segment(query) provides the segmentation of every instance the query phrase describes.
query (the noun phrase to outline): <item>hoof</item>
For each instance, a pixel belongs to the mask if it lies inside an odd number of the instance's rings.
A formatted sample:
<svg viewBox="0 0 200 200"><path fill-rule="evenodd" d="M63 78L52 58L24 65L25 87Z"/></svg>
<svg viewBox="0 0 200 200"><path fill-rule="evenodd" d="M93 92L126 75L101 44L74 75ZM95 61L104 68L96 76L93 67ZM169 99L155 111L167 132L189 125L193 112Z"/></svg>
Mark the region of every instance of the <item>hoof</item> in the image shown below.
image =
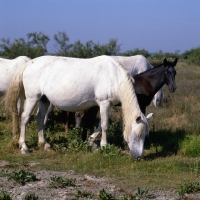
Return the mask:
<svg viewBox="0 0 200 200"><path fill-rule="evenodd" d="M93 146L94 144L95 138L91 137L89 137L88 141L89 145Z"/></svg>
<svg viewBox="0 0 200 200"><path fill-rule="evenodd" d="M29 151L22 148L21 149L21 154L28 154L29 152Z"/></svg>
<svg viewBox="0 0 200 200"><path fill-rule="evenodd" d="M106 146L108 144L105 142L100 142L100 144L101 148Z"/></svg>
<svg viewBox="0 0 200 200"><path fill-rule="evenodd" d="M51 145L49 143L45 143L44 148L44 150L49 151L51 150Z"/></svg>

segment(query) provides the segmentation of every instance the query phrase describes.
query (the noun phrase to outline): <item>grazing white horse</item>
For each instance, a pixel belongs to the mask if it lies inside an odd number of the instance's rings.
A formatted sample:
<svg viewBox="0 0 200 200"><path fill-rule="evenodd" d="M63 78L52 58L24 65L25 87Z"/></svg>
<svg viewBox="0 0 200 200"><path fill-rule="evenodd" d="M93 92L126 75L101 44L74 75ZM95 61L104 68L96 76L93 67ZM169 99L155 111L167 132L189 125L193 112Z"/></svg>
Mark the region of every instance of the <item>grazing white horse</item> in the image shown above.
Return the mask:
<svg viewBox="0 0 200 200"><path fill-rule="evenodd" d="M102 133L101 146L107 145L106 133L108 126L108 111L111 104L115 105L121 102L123 115L124 129L123 133L125 141L127 142L131 152L131 155L136 158L143 156L145 138L149 131L149 126L146 118L140 110L135 92L132 83L131 78L123 67L112 59L106 56L101 56L89 59L84 59L49 56L43 56L35 59L31 60L21 68L21 71L16 74L12 80L6 93L5 100L5 104L8 108L11 107L13 111L16 111L17 98L24 96L26 99L24 106L24 110L21 116L21 128L19 144L22 153L28 153L28 148L25 142L26 125L35 106L39 101L39 110L37 118L39 144L48 149L49 145L44 138L44 118L50 103L58 107L63 110L72 111L84 110L97 105L100 107Z"/></svg>
<svg viewBox="0 0 200 200"><path fill-rule="evenodd" d="M0 97L1 97L5 94L11 80L16 72L22 65L30 60L31 59L25 56L20 56L14 59L8 59L0 58ZM19 125L15 125L17 126L13 126L13 138L12 136L13 142L14 142L18 141L19 137ZM19 121L18 116L13 113L13 125L16 124L14 121ZM18 112L20 112L20 103L18 100Z"/></svg>
<svg viewBox="0 0 200 200"><path fill-rule="evenodd" d="M137 74L141 73L152 68L154 68L153 67L147 59L142 55L134 55L136 56L131 56L127 57L123 56L109 56L112 58L119 64L123 66L127 71L130 75L132 77ZM155 95L152 101L155 107L160 107L163 99L164 94L163 93L163 89L161 88ZM49 114L54 110L54 106L52 105L50 105L46 115L45 117L44 124L46 125L48 118ZM96 135L96 137L101 129L101 126L99 123L99 127L95 131L93 136ZM78 122L76 122L76 127L80 127L81 119L81 117L79 117L78 120ZM66 122L66 126L67 128L66 132L68 132L68 122Z"/></svg>
<svg viewBox="0 0 200 200"><path fill-rule="evenodd" d="M124 69L128 72L131 77L133 77L137 74L141 73L145 71L153 68L153 67L147 59L142 55L134 55L136 56L131 56L127 57L123 56L111 56L118 64L123 66ZM155 95L152 101L155 107L160 107L161 105L164 94L163 93L163 89L161 88ZM98 127L94 132L89 138L89 143L92 144L93 144L93 142L100 132L101 130L101 122L100 120ZM77 127L81 125L80 124L76 124ZM47 118L46 119L47 121Z"/></svg>

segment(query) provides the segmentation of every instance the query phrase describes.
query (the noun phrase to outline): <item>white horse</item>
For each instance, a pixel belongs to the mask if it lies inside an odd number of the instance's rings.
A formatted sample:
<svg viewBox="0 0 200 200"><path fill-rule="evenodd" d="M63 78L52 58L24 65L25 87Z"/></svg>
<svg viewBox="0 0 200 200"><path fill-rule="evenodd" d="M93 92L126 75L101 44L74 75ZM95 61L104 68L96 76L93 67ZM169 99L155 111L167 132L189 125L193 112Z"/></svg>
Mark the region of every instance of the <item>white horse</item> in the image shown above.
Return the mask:
<svg viewBox="0 0 200 200"><path fill-rule="evenodd" d="M153 67L147 59L142 55L134 55L136 56L131 56L127 57L123 56L109 56L112 58L119 64L123 66L127 71L130 75L132 77L137 74L141 73L152 68L154 68ZM155 95L152 101L153 105L156 107L160 107L164 96L162 87ZM45 118L44 123L46 126L48 118L48 117L50 113L54 110L54 106L52 105L50 105L46 115ZM76 117L76 127L80 127L82 117ZM101 129L101 127L100 123L96 131L93 133L97 136L99 132ZM66 122L66 132L68 132L68 122ZM94 135L93 136L95 139Z"/></svg>
<svg viewBox="0 0 200 200"><path fill-rule="evenodd" d="M30 116L37 102L39 102L39 111L37 116L38 134L38 141L40 145L44 145L45 149L51 148L44 138L44 118L50 103L60 108L60 109L73 112L79 110L84 110L97 105L100 107L102 132L101 147L107 144L106 132L108 127L108 111L111 104L115 105L121 102L123 115L124 129L123 133L125 141L127 142L131 152L131 155L136 158L143 156L145 138L149 131L149 126L146 118L141 111L138 104L137 99L132 83L131 79L126 70L113 59L106 56L101 56L89 59L84 59L48 56L43 56L38 58L31 60L20 69L22 70L14 76L6 93L5 100L5 104L8 108L11 107L13 111L16 111L17 100L20 96L24 96L26 99L24 106L24 110L21 116L21 128L19 144L22 153L28 153L28 148L25 142L25 138L26 126Z"/></svg>
<svg viewBox="0 0 200 200"><path fill-rule="evenodd" d="M147 59L142 55L138 55L134 56L130 56L128 57L122 56L111 56L118 64L123 66L124 69L128 72L131 77L134 77L134 75L141 73L145 71L153 68L153 67ZM161 105L164 94L163 93L163 89L161 88L155 95L152 101L155 107L160 107ZM98 127L94 132L89 138L89 143L92 145L94 141L100 132L101 130L101 122L100 120ZM80 123L75 125L77 126L75 127L80 127ZM48 116L47 114L46 118ZM46 119L47 121L47 118ZM80 122L80 119L79 120Z"/></svg>
<svg viewBox="0 0 200 200"><path fill-rule="evenodd" d="M25 56L20 56L14 59L8 59L0 58L0 96L3 96L5 93L11 80L16 72L22 65L30 60L31 59Z"/></svg>
<svg viewBox="0 0 200 200"><path fill-rule="evenodd" d="M0 97L1 97L5 94L11 80L16 72L22 65L30 60L31 59L25 56L20 56L14 59L8 59L0 58ZM17 126L13 126L13 142L16 142L19 138L19 125L15 125ZM15 115L13 112L13 122L17 120L18 122L18 118L15 118L19 115ZM20 103L18 100L18 112L20 112Z"/></svg>

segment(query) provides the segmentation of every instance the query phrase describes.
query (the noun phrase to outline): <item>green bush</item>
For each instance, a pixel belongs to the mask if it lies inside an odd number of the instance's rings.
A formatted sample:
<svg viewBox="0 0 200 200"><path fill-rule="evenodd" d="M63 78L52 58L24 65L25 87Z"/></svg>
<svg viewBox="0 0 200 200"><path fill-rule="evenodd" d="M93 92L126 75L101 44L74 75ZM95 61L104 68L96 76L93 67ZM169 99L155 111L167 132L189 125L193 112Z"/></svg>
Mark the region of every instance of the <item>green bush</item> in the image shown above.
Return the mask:
<svg viewBox="0 0 200 200"><path fill-rule="evenodd" d="M196 136L198 135L189 135L181 142L180 147L180 153L181 153L186 156L191 157L196 157L200 155L200 135Z"/></svg>

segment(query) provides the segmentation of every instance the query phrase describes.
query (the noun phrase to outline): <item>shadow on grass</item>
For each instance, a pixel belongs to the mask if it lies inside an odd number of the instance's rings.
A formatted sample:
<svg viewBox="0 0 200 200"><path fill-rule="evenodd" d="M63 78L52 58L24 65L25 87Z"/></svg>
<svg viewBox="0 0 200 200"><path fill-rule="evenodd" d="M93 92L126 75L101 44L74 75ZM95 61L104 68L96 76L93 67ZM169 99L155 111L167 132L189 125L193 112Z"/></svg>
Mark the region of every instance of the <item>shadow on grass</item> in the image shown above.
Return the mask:
<svg viewBox="0 0 200 200"><path fill-rule="evenodd" d="M183 129L177 129L174 131L170 129L165 129L161 130L155 131L150 131L150 134L148 138L147 137L145 143L148 148L155 148L155 153L150 153L147 155L147 159L149 158L164 157L172 155L176 155L180 147L180 143L183 141L186 136L186 131Z"/></svg>

